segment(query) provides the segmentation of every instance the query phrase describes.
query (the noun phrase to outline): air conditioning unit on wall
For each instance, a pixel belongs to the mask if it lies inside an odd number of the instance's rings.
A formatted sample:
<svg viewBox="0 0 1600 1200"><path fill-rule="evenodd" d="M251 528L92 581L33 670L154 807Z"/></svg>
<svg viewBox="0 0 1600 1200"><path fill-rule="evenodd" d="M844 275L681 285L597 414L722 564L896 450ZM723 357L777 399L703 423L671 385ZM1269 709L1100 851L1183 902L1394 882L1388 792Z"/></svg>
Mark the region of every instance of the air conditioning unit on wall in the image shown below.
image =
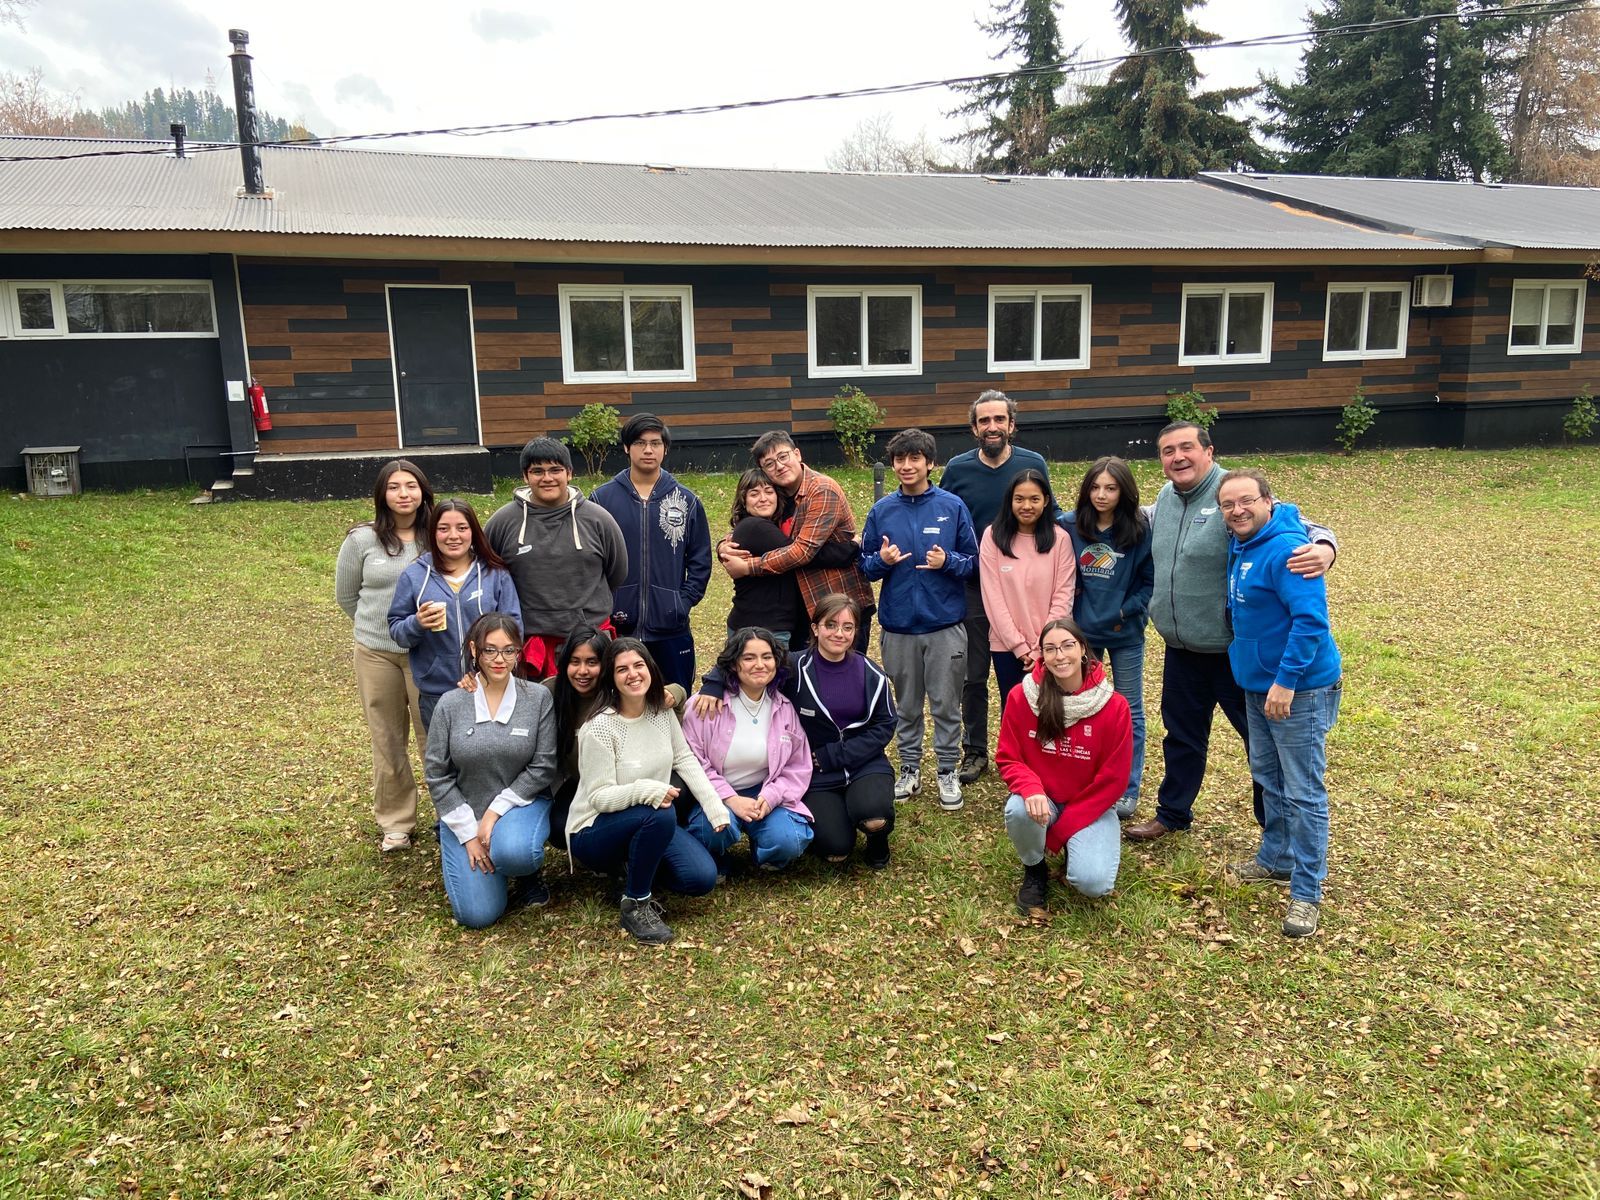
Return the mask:
<svg viewBox="0 0 1600 1200"><path fill-rule="evenodd" d="M1412 303L1413 307L1449 307L1453 301L1453 277L1449 275L1425 275L1414 277Z"/></svg>

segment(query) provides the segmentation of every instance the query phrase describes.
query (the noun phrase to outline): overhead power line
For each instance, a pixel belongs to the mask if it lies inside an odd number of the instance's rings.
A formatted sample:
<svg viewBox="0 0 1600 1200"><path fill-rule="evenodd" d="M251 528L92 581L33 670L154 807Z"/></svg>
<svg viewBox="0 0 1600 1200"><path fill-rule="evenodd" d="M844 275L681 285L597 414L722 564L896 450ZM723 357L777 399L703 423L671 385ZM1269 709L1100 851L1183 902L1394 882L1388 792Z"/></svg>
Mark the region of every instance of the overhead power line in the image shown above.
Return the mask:
<svg viewBox="0 0 1600 1200"><path fill-rule="evenodd" d="M329 146L430 136L477 137L602 122L707 115L802 103L895 95L1044 74L1076 75L1099 71L1133 61L1172 54L1304 44L1321 38L1343 38L1453 20L1464 22L1501 18L1531 19L1560 16L1593 8L1592 0L1537 0L1498 7L1401 17L1316 30L1304 30L1205 43L1178 44L1089 60L1067 60L979 74L872 86L829 92L631 112L605 113L512 122L325 136L298 140L260 141L259 146ZM58 155L0 157L0 163L64 161L79 159L169 154L164 144L154 147L76 152ZM238 149L238 142L207 142L187 145L189 155Z"/></svg>

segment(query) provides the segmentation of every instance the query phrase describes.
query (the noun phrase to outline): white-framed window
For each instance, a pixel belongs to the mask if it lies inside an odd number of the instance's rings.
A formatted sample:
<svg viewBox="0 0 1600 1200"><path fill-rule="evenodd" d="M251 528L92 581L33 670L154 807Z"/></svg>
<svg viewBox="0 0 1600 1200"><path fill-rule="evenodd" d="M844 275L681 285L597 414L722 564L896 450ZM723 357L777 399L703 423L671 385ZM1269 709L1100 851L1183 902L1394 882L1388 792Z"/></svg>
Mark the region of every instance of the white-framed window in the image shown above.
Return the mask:
<svg viewBox="0 0 1600 1200"><path fill-rule="evenodd" d="M807 290L809 371L811 377L870 375L912 375L921 373L922 314L920 285L905 286L810 286Z"/></svg>
<svg viewBox="0 0 1600 1200"><path fill-rule="evenodd" d="M607 285L565 284L558 287L564 381L568 383L604 382L619 380L694 381L695 369L692 287L673 285Z"/></svg>
<svg viewBox="0 0 1600 1200"><path fill-rule="evenodd" d="M1406 353L1410 295L1408 285L1399 283L1341 283L1328 285L1324 348L1324 360L1392 358L1404 358Z"/></svg>
<svg viewBox="0 0 1600 1200"><path fill-rule="evenodd" d="M1082 369L1090 366L1090 324L1091 290L1088 285L1025 287L998 286L989 288L989 372Z"/></svg>
<svg viewBox="0 0 1600 1200"><path fill-rule="evenodd" d="M1183 285L1179 364L1198 365L1217 363L1257 363L1270 361L1274 286L1270 283L1242 284L1187 284Z"/></svg>
<svg viewBox="0 0 1600 1200"><path fill-rule="evenodd" d="M211 285L206 281L67 280L59 281L13 281L4 286L5 315L0 327L16 337L58 337L139 338L217 336L217 325Z"/></svg>
<svg viewBox="0 0 1600 1200"><path fill-rule="evenodd" d="M1508 354L1576 353L1581 351L1586 287L1585 282L1568 280L1558 281L1518 280L1513 283L1508 346Z"/></svg>

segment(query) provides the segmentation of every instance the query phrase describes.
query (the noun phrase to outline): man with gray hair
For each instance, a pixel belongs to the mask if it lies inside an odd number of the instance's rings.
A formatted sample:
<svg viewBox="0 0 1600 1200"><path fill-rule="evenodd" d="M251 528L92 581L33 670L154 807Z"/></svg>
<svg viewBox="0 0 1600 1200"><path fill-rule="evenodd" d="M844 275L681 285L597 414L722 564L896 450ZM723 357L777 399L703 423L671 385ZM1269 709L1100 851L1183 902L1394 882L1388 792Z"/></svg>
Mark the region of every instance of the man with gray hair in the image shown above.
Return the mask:
<svg viewBox="0 0 1600 1200"><path fill-rule="evenodd" d="M1041 455L1011 443L1016 430L1016 403L1002 391L989 389L982 392L969 408L969 425L978 446L949 460L938 486L960 498L967 508L977 541L994 520L1011 480L1024 469L1033 468L1049 479L1047 464ZM959 776L961 784L975 783L986 771L988 748L988 681L991 664L988 624L977 571L966 578L966 675L962 698L963 752ZM1041 518L1053 521L1057 514L1054 506Z"/></svg>

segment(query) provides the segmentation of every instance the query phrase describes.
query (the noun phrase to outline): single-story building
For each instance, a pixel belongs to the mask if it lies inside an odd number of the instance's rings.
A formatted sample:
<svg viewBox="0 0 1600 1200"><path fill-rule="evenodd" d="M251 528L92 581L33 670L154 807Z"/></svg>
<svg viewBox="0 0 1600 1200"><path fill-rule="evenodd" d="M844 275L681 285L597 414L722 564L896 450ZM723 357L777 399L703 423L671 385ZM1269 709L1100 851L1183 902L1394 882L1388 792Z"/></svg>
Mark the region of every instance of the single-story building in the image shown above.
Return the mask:
<svg viewBox="0 0 1600 1200"><path fill-rule="evenodd" d="M1600 383L1600 305L1590 304L1590 267L1600 246L1600 189L1224 174L1179 181L837 173L581 163L311 147L261 147L266 193L244 191L236 150L148 142L0 137L0 479L18 488L24 446L80 444L86 486L238 480L239 495L362 491L376 455L429 454L445 475L515 474L516 449L593 402L658 413L673 427L675 465L737 462L759 431L787 427L818 457L834 449L826 408L842 384L860 386L887 411L886 430L922 424L964 449L966 408L981 389L998 386L1018 400L1026 444L1056 455L1147 452L1170 392L1197 389L1223 410L1217 438L1230 451L1329 447L1340 407L1360 388L1383 411L1374 434L1392 445L1501 445L1555 438L1574 394ZM245 389L252 379L265 388L272 428L257 433Z"/></svg>

